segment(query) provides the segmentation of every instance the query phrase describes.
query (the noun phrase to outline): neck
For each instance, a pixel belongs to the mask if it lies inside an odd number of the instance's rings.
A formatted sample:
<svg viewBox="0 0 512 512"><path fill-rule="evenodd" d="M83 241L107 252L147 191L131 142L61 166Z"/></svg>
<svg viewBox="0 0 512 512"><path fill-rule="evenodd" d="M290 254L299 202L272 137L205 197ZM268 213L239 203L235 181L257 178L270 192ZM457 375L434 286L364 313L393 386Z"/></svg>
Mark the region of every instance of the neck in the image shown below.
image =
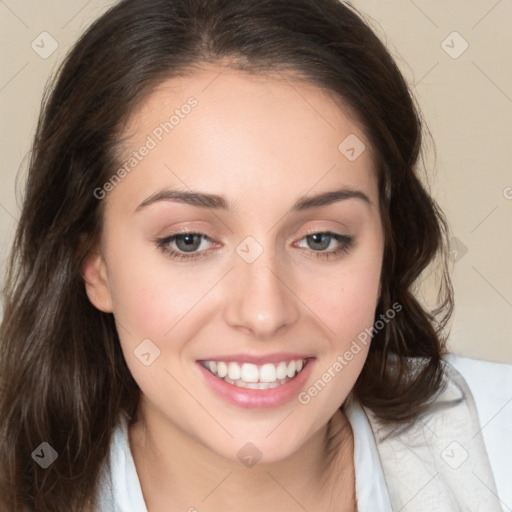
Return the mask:
<svg viewBox="0 0 512 512"><path fill-rule="evenodd" d="M353 438L350 425L344 413L338 409L327 425L314 434L295 452L285 459L270 463L258 463L247 468L237 460L233 461L223 458L161 417L146 413L147 407L142 401L139 410L140 420L131 425L129 431L131 449L146 504L149 512L172 511L210 511L239 509L248 512L264 510L328 510L334 500L338 510L350 510L354 499ZM319 496L326 496L326 505L319 508Z"/></svg>

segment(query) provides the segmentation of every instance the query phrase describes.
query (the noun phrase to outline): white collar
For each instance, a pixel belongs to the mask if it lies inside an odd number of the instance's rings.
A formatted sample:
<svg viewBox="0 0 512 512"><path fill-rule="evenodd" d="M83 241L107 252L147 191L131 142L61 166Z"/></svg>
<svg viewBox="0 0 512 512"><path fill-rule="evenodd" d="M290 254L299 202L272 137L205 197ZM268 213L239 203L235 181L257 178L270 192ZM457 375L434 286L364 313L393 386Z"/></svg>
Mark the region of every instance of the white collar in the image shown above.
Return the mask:
<svg viewBox="0 0 512 512"><path fill-rule="evenodd" d="M391 504L385 479L374 436L368 419L364 410L357 400L350 400L344 408L345 413L351 425L354 439L354 460L356 483L356 492L358 512L392 512Z"/></svg>

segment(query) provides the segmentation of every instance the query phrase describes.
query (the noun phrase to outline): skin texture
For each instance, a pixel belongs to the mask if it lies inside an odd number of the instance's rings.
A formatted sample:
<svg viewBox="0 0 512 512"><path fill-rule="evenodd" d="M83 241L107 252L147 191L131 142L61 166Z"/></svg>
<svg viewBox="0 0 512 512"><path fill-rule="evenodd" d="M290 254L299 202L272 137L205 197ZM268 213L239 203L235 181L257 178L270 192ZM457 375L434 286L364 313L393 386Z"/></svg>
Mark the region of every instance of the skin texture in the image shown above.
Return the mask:
<svg viewBox="0 0 512 512"><path fill-rule="evenodd" d="M305 353L315 357L305 390L318 380L364 329L372 326L378 297L384 240L378 205L378 189L369 142L357 122L324 91L283 75L257 76L208 64L187 76L166 80L139 105L122 132L127 139L121 153L120 163L143 145L156 128L192 96L199 102L160 142L150 152L104 197L104 229L96 251L92 252L83 269L88 296L97 309L114 313L126 362L142 391L138 421L130 428L130 443L148 510L248 510L327 510L335 503L339 510L355 510L352 432L346 418L339 408L351 390L365 362L367 345L305 406L294 399L279 407L260 409L241 408L227 402L209 390L195 361L238 352L259 355L281 352ZM208 209L172 201L158 201L135 212L138 205L160 189L174 188L224 195L234 211ZM170 236L182 228L206 234L197 251L204 255L196 260L175 260L157 247L154 240ZM299 212L289 212L296 199L344 187L360 190L368 196L372 204L353 198ZM318 233L329 231L355 237L355 247L328 258L321 255L343 245L331 237L319 250L306 231ZM367 149L354 161L349 161L337 147L351 133L365 143ZM147 367L133 353L142 340L150 338L161 354ZM258 243L263 252L250 264L235 251L248 235ZM250 441L261 451L261 460L253 467L244 467L236 453ZM168 245L177 252L186 244L173 242Z"/></svg>

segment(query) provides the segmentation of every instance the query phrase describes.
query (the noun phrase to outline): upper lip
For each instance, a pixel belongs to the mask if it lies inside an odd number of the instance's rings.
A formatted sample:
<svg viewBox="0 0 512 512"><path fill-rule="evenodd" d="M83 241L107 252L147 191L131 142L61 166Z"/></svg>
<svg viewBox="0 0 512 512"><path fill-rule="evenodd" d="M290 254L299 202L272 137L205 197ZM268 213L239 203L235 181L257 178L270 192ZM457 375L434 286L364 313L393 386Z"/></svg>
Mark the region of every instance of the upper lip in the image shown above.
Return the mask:
<svg viewBox="0 0 512 512"><path fill-rule="evenodd" d="M268 363L278 363L278 362L313 358L314 356L308 354L288 353L280 352L282 353L277 353L262 355L252 355L245 353L214 356L207 357L197 360L200 361L220 361L227 362L250 363L258 365L262 365Z"/></svg>

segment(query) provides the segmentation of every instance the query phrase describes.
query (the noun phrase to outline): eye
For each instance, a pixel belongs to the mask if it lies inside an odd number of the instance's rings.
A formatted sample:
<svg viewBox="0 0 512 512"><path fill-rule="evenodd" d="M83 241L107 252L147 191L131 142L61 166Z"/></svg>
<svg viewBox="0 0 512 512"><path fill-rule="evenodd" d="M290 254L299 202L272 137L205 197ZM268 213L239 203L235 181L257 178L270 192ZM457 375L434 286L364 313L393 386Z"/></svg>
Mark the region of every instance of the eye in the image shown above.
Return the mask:
<svg viewBox="0 0 512 512"><path fill-rule="evenodd" d="M207 240L211 241L208 236L202 233L188 232L180 232L161 239L156 240L156 245L165 253L176 259L190 260L199 258L204 256L206 251L197 252L200 247L201 249L203 240ZM177 250L171 247L170 244L175 244Z"/></svg>
<svg viewBox="0 0 512 512"><path fill-rule="evenodd" d="M313 232L306 233L306 236L300 240L305 240L308 245L312 250L312 256L329 259L350 251L355 245L355 237L332 232ZM330 247L333 241L336 247L330 250L325 250Z"/></svg>

